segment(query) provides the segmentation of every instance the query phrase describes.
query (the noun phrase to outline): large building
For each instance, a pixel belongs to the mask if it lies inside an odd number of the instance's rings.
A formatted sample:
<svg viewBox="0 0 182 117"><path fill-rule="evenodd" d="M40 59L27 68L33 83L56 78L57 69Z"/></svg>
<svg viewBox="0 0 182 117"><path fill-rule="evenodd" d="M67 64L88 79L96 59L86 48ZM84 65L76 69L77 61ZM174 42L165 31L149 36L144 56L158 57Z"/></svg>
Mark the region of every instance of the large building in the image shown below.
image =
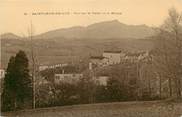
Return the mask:
<svg viewBox="0 0 182 117"><path fill-rule="evenodd" d="M126 54L120 51L104 51L102 54L102 56L91 56L90 58L89 69L94 69L96 67L100 67L110 65L116 64L120 64L122 59L123 59L125 55Z"/></svg>
<svg viewBox="0 0 182 117"><path fill-rule="evenodd" d="M104 51L103 53L103 57L108 58L109 61L108 62L109 65L118 64L121 62L121 59L124 55L125 54L120 51Z"/></svg>
<svg viewBox="0 0 182 117"><path fill-rule="evenodd" d="M114 51L104 51L102 55L103 56L91 56L90 58L89 69L93 69L97 67L100 67L110 65L119 64L125 62L131 62L146 61L149 56L149 52L143 51L134 52L130 52Z"/></svg>

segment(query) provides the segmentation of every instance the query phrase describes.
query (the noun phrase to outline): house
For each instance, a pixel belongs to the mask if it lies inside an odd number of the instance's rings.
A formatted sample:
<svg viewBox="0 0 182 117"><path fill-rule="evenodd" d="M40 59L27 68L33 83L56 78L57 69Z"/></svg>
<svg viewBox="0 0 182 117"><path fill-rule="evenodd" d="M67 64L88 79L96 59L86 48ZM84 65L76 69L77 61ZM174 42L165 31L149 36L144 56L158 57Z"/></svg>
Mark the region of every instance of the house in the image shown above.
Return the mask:
<svg viewBox="0 0 182 117"><path fill-rule="evenodd" d="M97 85L99 85L106 86L109 78L108 76L99 76L95 78L95 81Z"/></svg>
<svg viewBox="0 0 182 117"><path fill-rule="evenodd" d="M108 65L109 60L108 59L108 58L101 56L91 56L90 59L89 68L90 70L94 68L95 67L99 67Z"/></svg>
<svg viewBox="0 0 182 117"><path fill-rule="evenodd" d="M125 54L120 51L104 51L103 53L103 57L108 58L109 61L108 62L109 65L118 64L121 62L121 59Z"/></svg>
<svg viewBox="0 0 182 117"><path fill-rule="evenodd" d="M75 73L65 73L67 74L63 73L61 74L55 74L55 80L54 78L55 83L68 83L73 84L78 82L83 76L83 74Z"/></svg>
<svg viewBox="0 0 182 117"><path fill-rule="evenodd" d="M124 53L120 51L104 51L102 54L102 56L91 56L90 58L89 69L93 69L95 67L99 67L106 66L110 65L117 64L121 63L121 60L125 57L125 53Z"/></svg>
<svg viewBox="0 0 182 117"><path fill-rule="evenodd" d="M5 76L5 70L4 69L0 69L0 79L4 78Z"/></svg>
<svg viewBox="0 0 182 117"><path fill-rule="evenodd" d="M42 71L49 68L47 65L40 65L39 67L39 71Z"/></svg>

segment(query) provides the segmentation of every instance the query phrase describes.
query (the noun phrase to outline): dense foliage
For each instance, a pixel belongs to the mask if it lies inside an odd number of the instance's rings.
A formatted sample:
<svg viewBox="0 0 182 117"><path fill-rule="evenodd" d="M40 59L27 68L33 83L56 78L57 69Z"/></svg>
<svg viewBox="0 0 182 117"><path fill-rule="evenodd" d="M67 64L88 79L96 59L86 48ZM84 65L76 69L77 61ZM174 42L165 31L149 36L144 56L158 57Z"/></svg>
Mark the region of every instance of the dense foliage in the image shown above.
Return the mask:
<svg viewBox="0 0 182 117"><path fill-rule="evenodd" d="M8 111L12 110L21 109L26 107L31 104L30 103L32 92L30 75L29 74L28 63L28 59L26 55L23 51L19 51L16 55L15 57L11 57L11 58L8 65L7 71L5 75L4 82L4 86L2 96L2 110L4 111Z"/></svg>

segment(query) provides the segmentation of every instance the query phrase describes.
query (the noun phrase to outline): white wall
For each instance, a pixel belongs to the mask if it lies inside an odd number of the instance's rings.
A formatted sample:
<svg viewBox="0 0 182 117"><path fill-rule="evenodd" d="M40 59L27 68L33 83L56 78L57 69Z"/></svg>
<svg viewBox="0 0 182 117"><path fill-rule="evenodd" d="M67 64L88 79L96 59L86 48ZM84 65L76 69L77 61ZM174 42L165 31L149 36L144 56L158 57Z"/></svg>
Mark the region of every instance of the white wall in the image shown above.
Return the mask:
<svg viewBox="0 0 182 117"><path fill-rule="evenodd" d="M117 64L121 62L121 53L103 53L103 57L105 57L109 59L109 64Z"/></svg>
<svg viewBox="0 0 182 117"><path fill-rule="evenodd" d="M65 83L75 83L80 80L81 77L82 79L83 75L84 74L55 74L55 82L58 83L62 82Z"/></svg>
<svg viewBox="0 0 182 117"><path fill-rule="evenodd" d="M0 69L0 79L5 77L5 70L4 69Z"/></svg>
<svg viewBox="0 0 182 117"><path fill-rule="evenodd" d="M96 83L98 83L100 85L106 86L107 84L107 82L109 78L108 76L100 76L96 78Z"/></svg>

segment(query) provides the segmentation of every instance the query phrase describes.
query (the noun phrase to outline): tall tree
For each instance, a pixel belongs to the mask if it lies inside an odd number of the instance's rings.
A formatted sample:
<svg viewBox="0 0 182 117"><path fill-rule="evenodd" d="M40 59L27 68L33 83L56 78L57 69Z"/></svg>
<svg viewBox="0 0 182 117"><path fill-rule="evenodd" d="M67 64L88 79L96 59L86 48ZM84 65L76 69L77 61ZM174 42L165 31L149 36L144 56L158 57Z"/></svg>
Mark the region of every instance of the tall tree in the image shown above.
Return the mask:
<svg viewBox="0 0 182 117"><path fill-rule="evenodd" d="M156 59L158 64L158 67L160 67L161 73L162 73L165 78L166 76L168 83L169 81L170 97L171 95L172 89L172 85L171 81L175 82L174 83L174 86L176 97L180 98L181 96L181 86L182 68L182 37L181 15L173 8L172 7L169 11L169 16L161 27L159 32L157 36L156 51L157 55Z"/></svg>
<svg viewBox="0 0 182 117"><path fill-rule="evenodd" d="M2 103L8 105L7 109L5 105L4 105L5 110L14 110L18 109L23 108L25 107L27 103L26 102L31 99L32 92L31 81L29 74L28 64L28 60L26 55L23 51L19 51L16 55L15 57L11 57L10 61L8 65L7 72L5 76L4 88L3 93L2 101L5 103ZM7 101L6 99L7 96Z"/></svg>
<svg viewBox="0 0 182 117"><path fill-rule="evenodd" d="M26 52L20 51L16 54L15 61L15 69L14 69L16 74L14 75L14 79L15 78L17 83L16 90L17 95L16 95L18 100L17 101L22 103L24 104L26 99L31 99L32 91L31 79L29 74L28 63L28 59L25 53Z"/></svg>
<svg viewBox="0 0 182 117"><path fill-rule="evenodd" d="M37 67L38 60L37 62L36 55L34 49L34 45L33 40L34 30L33 25L31 20L30 29L28 31L29 36L30 40L30 54L32 66L31 67L32 81L32 88L33 86L32 91L32 108L35 108L36 104L35 91L36 81L35 76L36 78L38 74L37 73L38 70L37 69L38 65Z"/></svg>
<svg viewBox="0 0 182 117"><path fill-rule="evenodd" d="M15 104L13 99L15 94L14 93L14 89L15 91L14 86L15 88L14 84L15 86L14 82L14 78L13 77L15 72L14 71L14 65L15 57L12 56L9 61L7 70L5 75L3 87L4 87L3 90L2 96L1 98L2 106L1 104L2 108L1 106L2 111L10 111L14 109L14 104Z"/></svg>

